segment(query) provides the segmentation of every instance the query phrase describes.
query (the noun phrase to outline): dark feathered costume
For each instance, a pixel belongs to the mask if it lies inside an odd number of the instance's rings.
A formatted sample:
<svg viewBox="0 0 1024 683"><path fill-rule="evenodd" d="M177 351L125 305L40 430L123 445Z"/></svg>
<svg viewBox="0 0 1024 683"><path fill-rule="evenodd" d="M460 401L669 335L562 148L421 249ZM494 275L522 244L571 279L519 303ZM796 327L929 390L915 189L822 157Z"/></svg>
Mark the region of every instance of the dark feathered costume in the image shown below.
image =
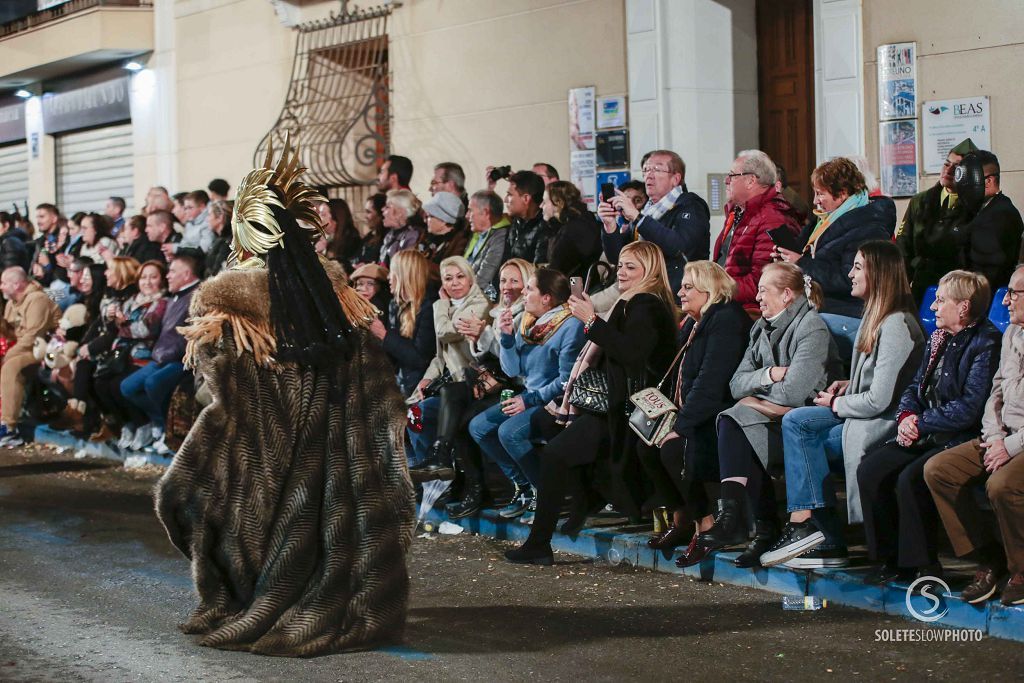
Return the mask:
<svg viewBox="0 0 1024 683"><path fill-rule="evenodd" d="M190 559L200 604L181 629L202 636L200 645L282 656L310 656L400 639L404 626L409 586L405 560L414 525L414 500L402 449L404 409L391 369L376 339L358 325L345 325L343 350L333 349L330 363L279 358L281 344L281 317L271 311L281 296L264 268L228 270L202 285L192 301L190 325L182 330L189 342L189 361L203 374L215 401L204 409L156 490L156 510L174 545ZM328 264L333 305L351 321L365 314L339 269Z"/></svg>

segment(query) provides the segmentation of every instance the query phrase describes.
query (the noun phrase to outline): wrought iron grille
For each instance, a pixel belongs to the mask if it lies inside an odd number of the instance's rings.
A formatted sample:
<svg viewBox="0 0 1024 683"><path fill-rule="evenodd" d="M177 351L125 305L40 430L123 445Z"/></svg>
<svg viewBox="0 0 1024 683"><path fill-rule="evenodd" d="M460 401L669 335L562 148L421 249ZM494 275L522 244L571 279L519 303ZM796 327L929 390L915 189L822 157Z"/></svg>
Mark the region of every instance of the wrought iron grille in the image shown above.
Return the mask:
<svg viewBox="0 0 1024 683"><path fill-rule="evenodd" d="M367 10L349 9L347 2L342 2L341 12L328 19L297 25L298 35L290 85L282 111L277 121L260 142L254 156L255 164L262 163L271 139L276 150L282 148L285 134L290 132L293 140L299 144L303 164L309 169L307 182L322 187L332 195L346 195L350 202L365 197L377 174L378 161L389 153L389 74L387 22L395 3Z"/></svg>

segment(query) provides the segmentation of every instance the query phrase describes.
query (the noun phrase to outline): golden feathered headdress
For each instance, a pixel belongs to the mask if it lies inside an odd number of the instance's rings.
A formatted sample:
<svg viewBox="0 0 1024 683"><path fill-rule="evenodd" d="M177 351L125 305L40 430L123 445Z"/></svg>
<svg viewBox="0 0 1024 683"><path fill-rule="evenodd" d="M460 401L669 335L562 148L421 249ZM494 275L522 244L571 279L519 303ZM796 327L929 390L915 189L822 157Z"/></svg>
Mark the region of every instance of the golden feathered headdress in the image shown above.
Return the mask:
<svg viewBox="0 0 1024 683"><path fill-rule="evenodd" d="M282 243L283 232L273 212L273 206L289 211L310 234L311 241L315 242L325 234L316 208L317 202L327 202L326 198L300 179L307 169L301 165L298 147L291 145L289 132L286 136L283 153L277 164L273 165L273 144L270 140L264 165L248 173L239 184L232 220L232 248L231 261L235 267L264 267L265 263L262 257Z"/></svg>

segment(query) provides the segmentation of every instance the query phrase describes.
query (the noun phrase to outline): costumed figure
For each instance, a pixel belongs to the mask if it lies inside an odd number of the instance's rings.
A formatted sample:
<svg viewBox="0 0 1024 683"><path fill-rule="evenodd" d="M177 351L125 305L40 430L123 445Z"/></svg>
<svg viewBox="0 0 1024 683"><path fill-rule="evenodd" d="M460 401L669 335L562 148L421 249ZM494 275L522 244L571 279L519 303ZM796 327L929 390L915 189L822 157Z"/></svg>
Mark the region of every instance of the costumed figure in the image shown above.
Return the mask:
<svg viewBox="0 0 1024 683"><path fill-rule="evenodd" d="M309 656L371 646L402 638L409 592L406 556L414 527L414 499L402 445L405 411L388 359L367 329L377 311L346 284L340 265L319 259L312 246L322 235L315 205L324 198L302 182L298 154L286 140L284 154L275 168L269 150L265 164L244 177L236 199L230 268L203 284L191 302L189 325L179 328L188 343L185 362L204 378L214 401L203 409L156 490L156 511L173 544L190 559L200 603L180 629L200 636L199 645L279 656Z"/></svg>

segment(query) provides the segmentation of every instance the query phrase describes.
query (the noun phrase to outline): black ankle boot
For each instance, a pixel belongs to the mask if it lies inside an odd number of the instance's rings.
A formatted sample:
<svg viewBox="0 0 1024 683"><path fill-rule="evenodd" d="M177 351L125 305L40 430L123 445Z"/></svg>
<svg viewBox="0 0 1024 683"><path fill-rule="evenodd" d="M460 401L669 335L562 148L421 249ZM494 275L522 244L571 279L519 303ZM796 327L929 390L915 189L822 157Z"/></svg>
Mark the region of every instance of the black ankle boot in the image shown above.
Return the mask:
<svg viewBox="0 0 1024 683"><path fill-rule="evenodd" d="M761 566L760 559L761 555L770 550L779 534L779 526L776 520L755 520L755 535L744 550L734 561L735 566L742 568L752 568Z"/></svg>
<svg viewBox="0 0 1024 683"><path fill-rule="evenodd" d="M423 472L435 479L453 479L455 475L453 464L453 455L454 447L448 440L438 439L431 447L422 465L414 469L418 472Z"/></svg>
<svg viewBox="0 0 1024 683"><path fill-rule="evenodd" d="M744 500L739 498L731 499L727 498L718 500L718 508L712 528L701 534L698 539L699 544L709 550L714 550L746 543L749 537L747 523L747 518Z"/></svg>
<svg viewBox="0 0 1024 683"><path fill-rule="evenodd" d="M455 520L474 515L480 511L483 488L479 479L467 479L464 484L463 494L461 500L446 505L445 509L450 519Z"/></svg>

